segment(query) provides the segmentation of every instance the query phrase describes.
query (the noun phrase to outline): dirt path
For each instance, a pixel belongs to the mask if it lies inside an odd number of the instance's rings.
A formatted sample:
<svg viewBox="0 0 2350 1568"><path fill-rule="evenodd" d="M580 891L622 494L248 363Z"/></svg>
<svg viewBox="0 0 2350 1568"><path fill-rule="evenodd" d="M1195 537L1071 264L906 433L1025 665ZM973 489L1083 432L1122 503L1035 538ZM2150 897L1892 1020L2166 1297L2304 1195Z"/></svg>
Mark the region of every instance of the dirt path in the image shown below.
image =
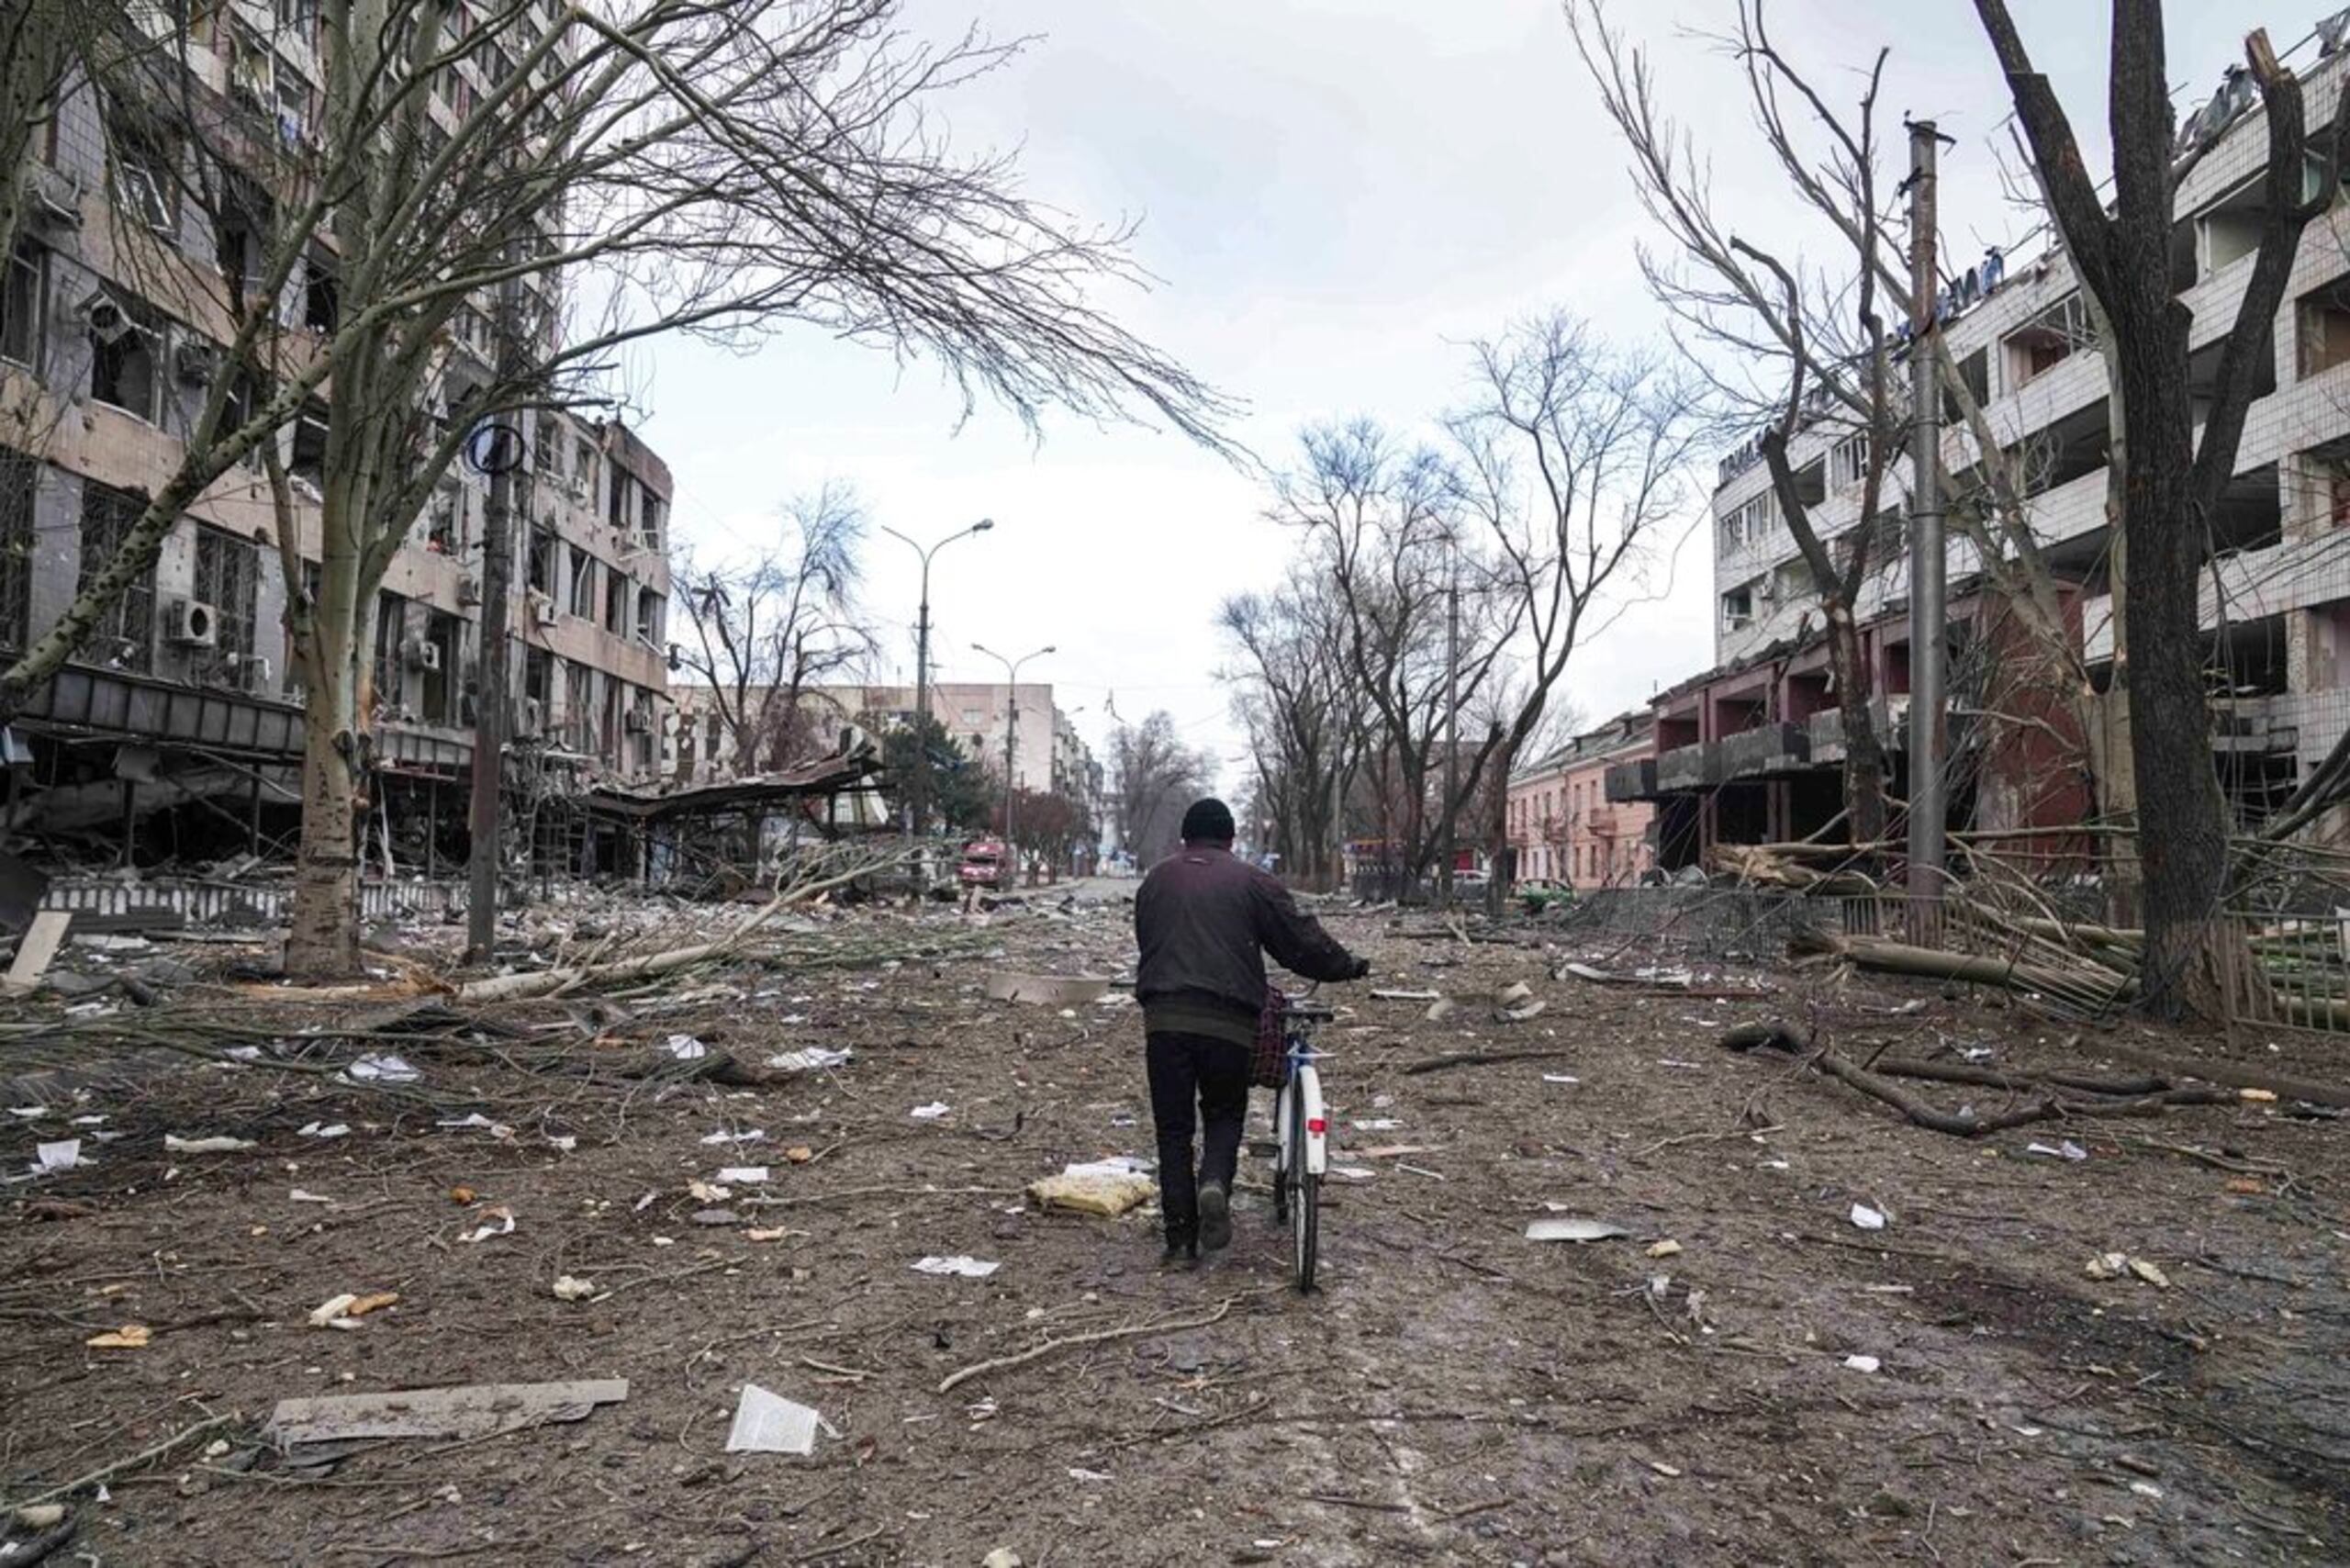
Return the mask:
<svg viewBox="0 0 2350 1568"><path fill-rule="evenodd" d="M1108 972L1125 962L1123 910L1002 917L1003 957L872 973L733 977L737 994L636 1031L683 1029L751 1057L811 1044L855 1048L849 1066L775 1087L578 1092L497 1064L419 1058L431 1083L515 1129L508 1139L375 1095L206 1071L151 1080L0 1131L12 1173L73 1114L106 1115L91 1167L6 1189L0 1253L0 1476L11 1502L138 1451L212 1412L245 1418L111 1484L73 1543L106 1564L346 1563L974 1564L1001 1546L1036 1564L2322 1562L2350 1560L2350 1404L2341 1130L2249 1104L1957 1141L1916 1130L1785 1060L1718 1051L1718 1029L1774 1004L1646 998L1547 979L1540 953L1395 937L1382 919L1341 919L1391 982L1475 999L1520 978L1550 1002L1539 1019L1496 1025L1472 1004L1441 1025L1362 992L1327 1037L1341 1163L1375 1173L1332 1183L1322 1295L1298 1298L1262 1191L1243 1191L1237 1246L1193 1275L1160 1274L1148 1215L1109 1221L1030 1212L1020 1189L1068 1161L1150 1152L1133 1009L989 1006L977 989L990 964ZM313 1473L290 1473L252 1435L277 1398L466 1382L626 1377L630 1396L583 1419L471 1442L385 1441ZM1848 1034L1990 1048L2003 1064L2054 1059L2058 1033L2015 1010L1988 1011L1914 991L1841 995ZM722 1451L736 1393L746 1380L819 1408L835 1431L807 1459ZM1099 1341L935 1392L950 1372L1060 1337L1210 1316L1214 1323ZM1549 1204L1620 1223L1632 1237L1577 1248L1523 1239ZM773 1168L724 1203L743 1224L702 1226L686 1183L738 1162ZM1561 1058L1407 1075L1405 1062L1475 1046L1564 1049ZM351 1333L307 1327L308 1310L339 1291L400 1293ZM2169 1286L2084 1275L2107 1250L2154 1262ZM242 1153L166 1156L164 1132L252 1137ZM999 1260L984 1281L915 1273L931 1253ZM90 1336L126 1322L155 1330L146 1350L85 1350ZM513 1233L466 1243L492 1204L513 1212ZM619 1294L565 1303L550 1288L566 1273ZM1898 1018L1866 1009L1923 994L1929 1009ZM1854 1226L1855 1203L1892 1216L1882 1232ZM315 1121L349 1123L347 1137L301 1137ZM2088 1159L2030 1155L2070 1137Z"/></svg>

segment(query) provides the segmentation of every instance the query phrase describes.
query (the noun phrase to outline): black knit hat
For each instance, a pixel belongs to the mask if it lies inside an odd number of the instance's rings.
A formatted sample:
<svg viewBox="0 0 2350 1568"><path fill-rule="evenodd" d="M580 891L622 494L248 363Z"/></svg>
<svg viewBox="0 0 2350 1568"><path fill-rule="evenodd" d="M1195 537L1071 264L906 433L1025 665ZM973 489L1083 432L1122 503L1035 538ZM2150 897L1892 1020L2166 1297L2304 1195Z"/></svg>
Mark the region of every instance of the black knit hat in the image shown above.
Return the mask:
<svg viewBox="0 0 2350 1568"><path fill-rule="evenodd" d="M1237 837L1236 823L1229 808L1218 799L1206 798L1194 802L1187 811L1181 823L1181 836L1187 843L1231 844Z"/></svg>

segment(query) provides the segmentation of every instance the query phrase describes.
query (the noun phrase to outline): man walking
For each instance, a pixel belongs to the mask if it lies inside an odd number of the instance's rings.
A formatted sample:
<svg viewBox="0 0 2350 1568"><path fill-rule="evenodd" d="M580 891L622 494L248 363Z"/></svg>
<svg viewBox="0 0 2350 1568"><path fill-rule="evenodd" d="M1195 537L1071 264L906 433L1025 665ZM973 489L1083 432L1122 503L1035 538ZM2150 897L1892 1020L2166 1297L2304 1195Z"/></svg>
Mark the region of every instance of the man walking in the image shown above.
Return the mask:
<svg viewBox="0 0 2350 1568"><path fill-rule="evenodd" d="M1250 1053L1267 991L1263 952L1308 979L1335 981L1360 978L1371 969L1298 908L1279 880L1234 856L1235 819L1223 801L1206 798L1190 807L1181 824L1182 848L1149 870L1136 897L1136 929L1140 954L1136 993L1146 1015L1147 1078L1157 1134L1167 1263L1181 1266L1195 1260L1200 1246L1220 1249L1231 1240L1230 1199L1247 1105ZM1193 1164L1194 1101L1203 1137L1196 1170Z"/></svg>

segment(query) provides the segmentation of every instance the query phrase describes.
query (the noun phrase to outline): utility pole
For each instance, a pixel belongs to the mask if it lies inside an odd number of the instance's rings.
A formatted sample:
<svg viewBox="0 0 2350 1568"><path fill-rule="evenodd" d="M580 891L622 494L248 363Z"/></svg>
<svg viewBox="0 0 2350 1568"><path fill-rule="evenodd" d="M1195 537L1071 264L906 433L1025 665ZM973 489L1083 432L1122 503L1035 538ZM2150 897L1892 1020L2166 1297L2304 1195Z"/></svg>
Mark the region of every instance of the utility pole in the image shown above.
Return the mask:
<svg viewBox="0 0 2350 1568"><path fill-rule="evenodd" d="M1457 855L1456 827L1458 802L1458 695L1460 611L1459 556L1457 534L1448 533L1448 608L1446 727L1445 734L1446 780L1442 830L1442 861L1439 870L1440 903L1448 909L1451 906Z"/></svg>
<svg viewBox="0 0 2350 1568"><path fill-rule="evenodd" d="M1907 889L1919 936L1931 934L1931 911L1943 892L1946 808L1940 741L1944 701L1945 547L1940 493L1941 396L1935 375L1932 335L1938 331L1938 296L1936 169L1940 135L1932 120L1910 124L1911 171L1908 180L1910 207L1912 285L1910 359L1913 436L1910 588L1910 698Z"/></svg>
<svg viewBox="0 0 2350 1568"><path fill-rule="evenodd" d="M921 583L917 626L917 661L914 719L916 761L904 835L909 845L923 832L928 801L930 760L927 744L929 648L930 622L929 578L932 557L947 543L990 530L994 525L991 519L984 519L925 547L906 535L885 526L880 531L911 545L921 559Z"/></svg>
<svg viewBox="0 0 2350 1568"><path fill-rule="evenodd" d="M518 472L525 459L523 433L516 425L490 424L476 434L469 454L476 466L489 476L490 487L484 515L481 627L469 810L470 842L467 958L474 963L487 963L493 953L503 855L500 817L504 751L510 733L510 597L514 549L512 523ZM520 341L520 283L511 277L501 286L498 309L497 384L509 395L520 376L523 351Z"/></svg>
<svg viewBox="0 0 2350 1568"><path fill-rule="evenodd" d="M1005 666L1007 679L1007 719L1003 815L1004 819L1003 834L1007 853L1011 855L1016 871L1019 857L1013 836L1014 824L1013 814L1015 743L1018 712L1016 689L1019 667L1031 660L1058 651L1053 645L1046 645L1013 661L975 642L971 647Z"/></svg>

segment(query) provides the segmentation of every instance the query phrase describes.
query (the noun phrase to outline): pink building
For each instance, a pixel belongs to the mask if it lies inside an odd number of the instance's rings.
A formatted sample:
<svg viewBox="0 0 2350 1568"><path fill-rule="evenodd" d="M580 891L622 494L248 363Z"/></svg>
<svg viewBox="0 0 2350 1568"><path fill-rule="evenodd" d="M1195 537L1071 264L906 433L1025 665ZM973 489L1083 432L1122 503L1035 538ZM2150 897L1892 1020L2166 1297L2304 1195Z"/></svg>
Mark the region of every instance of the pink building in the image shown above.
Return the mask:
<svg viewBox="0 0 2350 1568"><path fill-rule="evenodd" d="M1609 767L1654 756L1654 720L1647 711L1622 715L1598 729L1584 734L1511 778L1508 796L1508 833L1517 879L1563 881L1580 890L1632 884L1655 863L1650 834L1654 809L1646 801L1612 803L1606 799L1606 775Z"/></svg>

